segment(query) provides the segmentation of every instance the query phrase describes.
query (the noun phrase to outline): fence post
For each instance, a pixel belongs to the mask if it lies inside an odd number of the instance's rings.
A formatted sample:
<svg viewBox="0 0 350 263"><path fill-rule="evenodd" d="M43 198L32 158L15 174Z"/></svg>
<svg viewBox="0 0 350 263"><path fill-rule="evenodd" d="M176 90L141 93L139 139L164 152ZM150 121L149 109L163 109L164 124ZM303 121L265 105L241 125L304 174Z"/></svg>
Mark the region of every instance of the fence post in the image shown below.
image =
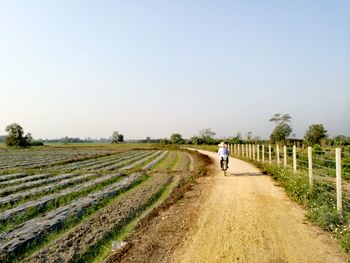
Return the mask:
<svg viewBox="0 0 350 263"><path fill-rule="evenodd" d="M313 185L313 168L312 151L312 147L309 146L308 149L308 166L309 182L309 186L312 187Z"/></svg>
<svg viewBox="0 0 350 263"><path fill-rule="evenodd" d="M254 143L252 146L252 148L253 160L255 160L255 157L256 153L255 155L256 147Z"/></svg>
<svg viewBox="0 0 350 263"><path fill-rule="evenodd" d="M293 145L293 172L296 173L297 169L296 154L296 147L297 146Z"/></svg>
<svg viewBox="0 0 350 263"><path fill-rule="evenodd" d="M338 212L342 213L342 188L341 169L341 150L340 148L336 148L336 182L337 200L337 208Z"/></svg>
<svg viewBox="0 0 350 263"><path fill-rule="evenodd" d="M258 143L257 145L257 160L259 163L260 159L260 147Z"/></svg>
<svg viewBox="0 0 350 263"><path fill-rule="evenodd" d="M246 144L246 158L249 158L249 146L250 145Z"/></svg>
<svg viewBox="0 0 350 263"><path fill-rule="evenodd" d="M271 150L271 146L269 143L269 163L273 162L272 161L272 155Z"/></svg>
<svg viewBox="0 0 350 263"><path fill-rule="evenodd" d="M237 154L239 157L241 153L240 152L240 146L242 145L238 144L237 145Z"/></svg>
<svg viewBox="0 0 350 263"><path fill-rule="evenodd" d="M287 163L287 149L286 145L283 146L284 156L284 166L286 169Z"/></svg>
<svg viewBox="0 0 350 263"><path fill-rule="evenodd" d="M279 150L279 146L277 143L276 148L276 153L277 163L279 166L280 162Z"/></svg>
<svg viewBox="0 0 350 263"><path fill-rule="evenodd" d="M250 143L249 145L249 159L251 159L252 155L252 148Z"/></svg>
<svg viewBox="0 0 350 263"><path fill-rule="evenodd" d="M265 153L264 148L265 148L263 143L262 148L262 161L264 164L265 158Z"/></svg>

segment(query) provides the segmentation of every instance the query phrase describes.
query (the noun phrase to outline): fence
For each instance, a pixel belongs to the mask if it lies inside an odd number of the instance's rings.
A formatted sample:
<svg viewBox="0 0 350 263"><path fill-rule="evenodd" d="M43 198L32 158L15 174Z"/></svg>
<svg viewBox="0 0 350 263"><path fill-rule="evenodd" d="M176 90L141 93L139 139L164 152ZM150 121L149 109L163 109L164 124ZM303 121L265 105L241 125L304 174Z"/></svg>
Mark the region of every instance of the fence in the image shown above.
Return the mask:
<svg viewBox="0 0 350 263"><path fill-rule="evenodd" d="M350 179L350 162L342 161L342 153L341 148L314 149L311 147L295 147L297 146L288 147L285 145L277 145L239 144L228 145L231 153L235 156L264 163L267 162L287 169L291 169L295 174L298 171L306 171L308 177L309 187L312 188L315 180L321 180L329 182L335 178L335 187L337 204L337 211L342 212L343 197L342 194L342 177L346 179ZM350 160L349 156L345 155L350 153L343 153L344 157L344 160Z"/></svg>

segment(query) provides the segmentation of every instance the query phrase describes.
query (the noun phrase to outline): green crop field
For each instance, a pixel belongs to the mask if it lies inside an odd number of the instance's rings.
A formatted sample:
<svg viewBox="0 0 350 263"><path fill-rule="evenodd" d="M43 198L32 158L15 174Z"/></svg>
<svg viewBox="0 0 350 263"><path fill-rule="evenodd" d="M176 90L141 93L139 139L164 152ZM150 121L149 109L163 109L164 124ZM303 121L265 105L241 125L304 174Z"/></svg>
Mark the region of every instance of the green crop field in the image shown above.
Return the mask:
<svg viewBox="0 0 350 263"><path fill-rule="evenodd" d="M43 262L70 261L91 262L96 258L102 258L109 255L111 240L118 240L119 235L126 235L129 223L135 223L142 212L166 197L181 179L190 175L190 167L193 167L191 153L181 150L170 150L156 147L150 144L117 144L113 145L101 144L50 144L46 146L24 149L0 149L0 262ZM101 218L111 218L101 223Z"/></svg>

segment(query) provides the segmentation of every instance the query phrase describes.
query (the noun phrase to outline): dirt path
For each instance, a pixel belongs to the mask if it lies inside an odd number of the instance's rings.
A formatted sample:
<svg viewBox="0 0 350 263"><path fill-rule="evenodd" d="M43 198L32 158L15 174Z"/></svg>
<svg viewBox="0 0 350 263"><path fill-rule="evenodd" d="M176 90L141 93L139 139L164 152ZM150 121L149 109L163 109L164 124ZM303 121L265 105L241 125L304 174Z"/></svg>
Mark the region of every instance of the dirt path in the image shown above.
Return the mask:
<svg viewBox="0 0 350 263"><path fill-rule="evenodd" d="M260 174L259 170L247 163L230 157L228 176L224 177L221 171L216 168L215 173L213 190L205 203L197 221L184 245L175 252L172 262L313 262L346 262L340 254L338 244L326 233L306 221L304 210L289 199L280 187L275 186L272 178ZM216 154L211 152L199 151L208 155L215 160L216 167L219 167Z"/></svg>

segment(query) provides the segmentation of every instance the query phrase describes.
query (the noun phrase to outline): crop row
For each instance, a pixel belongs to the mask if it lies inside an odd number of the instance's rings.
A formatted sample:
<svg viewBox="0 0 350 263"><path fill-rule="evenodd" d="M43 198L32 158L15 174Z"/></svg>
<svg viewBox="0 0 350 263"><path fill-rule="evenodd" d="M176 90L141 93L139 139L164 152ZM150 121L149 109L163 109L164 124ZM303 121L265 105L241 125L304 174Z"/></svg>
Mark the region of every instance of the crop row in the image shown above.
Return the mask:
<svg viewBox="0 0 350 263"><path fill-rule="evenodd" d="M41 195L47 193L53 192L55 188L63 188L68 186L71 185L89 180L91 177L95 177L99 175L96 174L82 174L84 175L79 175L73 178L66 179L59 182L54 182L54 183L39 187L24 191L8 195L9 196L0 197L0 207L4 205L9 203L13 204L25 198L39 194Z"/></svg>
<svg viewBox="0 0 350 263"><path fill-rule="evenodd" d="M0 255L7 255L14 253L23 249L27 246L29 242L34 242L38 239L43 238L55 229L58 229L66 221L71 217L79 217L83 216L85 210L92 206L96 205L104 199L118 194L122 190L128 189L141 178L142 174L139 173L133 174L118 182L107 187L102 190L92 193L84 197L78 199L66 205L49 212L45 216L32 219L26 222L19 227L11 231L0 234Z"/></svg>
<svg viewBox="0 0 350 263"><path fill-rule="evenodd" d="M0 175L0 182L7 181L14 179L21 178L29 175L26 173L15 173L13 174L8 174Z"/></svg>
<svg viewBox="0 0 350 263"><path fill-rule="evenodd" d="M126 164L133 162L136 160L138 160L143 157L152 155L153 153L149 151L145 152L134 153L126 157L122 157L122 158L116 161L112 162L105 162L95 165L88 167L82 169L85 170L90 171L97 170L103 170L108 171L115 170L125 165Z"/></svg>
<svg viewBox="0 0 350 263"><path fill-rule="evenodd" d="M75 194L81 192L85 196L80 196L76 199L68 199L70 203L65 203L64 205L49 211L44 210L45 214L38 216L40 214L32 213L35 217L16 225L6 232L0 233L0 253L5 261L13 255L20 254L26 249L34 244L39 243L47 236L59 229L72 219L82 217L86 211L94 207L98 208L100 203L107 199L117 195L119 192L129 188L144 178L143 174L139 173L135 173L123 179L120 173L109 175L80 175L73 179L100 176L84 183L67 188L63 188L58 192L46 195L38 199L29 201L7 210L0 213L0 223L9 220L13 220L13 217L25 215L31 211L39 210L47 204L51 202L59 200L59 198ZM149 153L140 157L136 160L127 162L124 170L130 169L141 166L140 169L147 170L151 169L167 155L167 152L162 152L158 151ZM31 191L45 191L42 186ZM99 190L93 191L94 187L98 187L100 184L104 188L95 188ZM87 188L94 192L86 192ZM57 184L65 183L63 180ZM114 179L114 183L110 182ZM25 192L16 194L23 194Z"/></svg>
<svg viewBox="0 0 350 263"><path fill-rule="evenodd" d="M109 180L116 177L120 177L122 175L119 173L115 174L107 175L102 175L102 176L74 186L65 188L58 192L46 195L38 199L29 201L21 204L10 209L8 209L0 213L0 223L4 223L7 220L11 219L13 216L22 214L30 209L37 208L45 206L49 202L72 193L77 193L92 186L94 186Z"/></svg>
<svg viewBox="0 0 350 263"><path fill-rule="evenodd" d="M89 262L89 259L94 258L104 246L108 246L108 239L112 237L122 229L122 227L134 218L148 206L154 202L162 192L167 185L171 182L172 177L165 174L154 174L148 178L145 182L116 200L109 205L101 209L87 220L72 229L30 257L24 260L23 263L56 262Z"/></svg>
<svg viewBox="0 0 350 263"><path fill-rule="evenodd" d="M6 181L0 182L0 185L8 185L17 184L14 186L8 186L3 188L0 192L0 196L5 196L10 194L16 192L30 188L36 187L65 179L74 177L78 177L75 173L69 173L71 174L66 174L54 176L47 174L34 175L20 178L16 179L10 179ZM118 168L122 167L129 163L125 168L126 169L122 168L122 170L130 169L134 166L138 164L138 162L132 163L133 161L138 160L142 162L151 158L159 152L154 153L150 152L143 152L139 153L134 153L129 156L122 156L111 163L117 163L107 167L106 170L114 170ZM87 170L92 170L92 166L91 168Z"/></svg>
<svg viewBox="0 0 350 263"><path fill-rule="evenodd" d="M42 209L49 203L53 201L57 201L60 198L65 197L73 193L76 197L77 193L86 191L91 188L93 188L112 179L116 179L122 175L118 172L117 174L103 175L95 179L93 179L82 184L72 186L52 194L46 195L36 200L31 200L27 202L21 204L10 209L8 209L0 213L0 223L4 223L3 227L6 227L6 220L7 222L11 219L16 216L20 216L28 211L34 212L33 209L37 210ZM163 159L168 152L164 152L152 161L144 166L142 169L147 170L151 169Z"/></svg>
<svg viewBox="0 0 350 263"><path fill-rule="evenodd" d="M14 186L4 188L0 193L0 207L2 206L11 204L12 205L26 198L40 194L40 195L52 192L56 189L62 189L62 188L89 180L93 177L99 175L95 174L85 174L81 175L71 174L64 174L36 181L32 181ZM112 169L122 168L119 170L126 170L131 169L141 164L146 162L152 158L160 154L160 152L147 152L138 155L137 157L129 158L120 162L120 163L113 165L113 167L108 167L111 171ZM37 187L25 191L24 190L30 187ZM15 192L20 191L22 192Z"/></svg>
<svg viewBox="0 0 350 263"><path fill-rule="evenodd" d="M48 174L37 175L36 179L37 178L44 178L27 182L19 183L14 186L11 186L5 187L1 190L0 191L0 196L5 196L10 194L16 192L26 189L40 186L49 183L51 183L76 176L76 174L71 173L69 174L64 174L56 176L51 177L50 178Z"/></svg>
<svg viewBox="0 0 350 263"><path fill-rule="evenodd" d="M107 151L85 150L43 150L39 151L25 150L8 150L0 153L0 169L21 168L32 168L46 166L54 164L60 162L70 160L91 158L101 156L108 155L113 152Z"/></svg>
<svg viewBox="0 0 350 263"><path fill-rule="evenodd" d="M126 189L130 188L144 177L140 172L123 178L120 173L110 174L77 174L73 173L57 175L45 174L30 175L22 173L14 174L0 175L0 186L5 186L0 192L0 240L0 261L9 257L20 254L29 247L59 229L72 219L82 217L87 210L92 211L102 203ZM166 156L168 152L154 151L135 152L121 153L92 161L83 161L87 168L95 167L104 164L105 169L112 169L127 170L139 167L144 170L151 169Z"/></svg>
<svg viewBox="0 0 350 263"><path fill-rule="evenodd" d="M122 152L124 153L119 153L108 156L101 157L97 158L84 160L70 163L66 164L58 165L52 167L51 170L68 171L79 170L77 169L85 168L98 164L111 162L119 160L119 159L125 157L132 156L136 153L128 152Z"/></svg>

